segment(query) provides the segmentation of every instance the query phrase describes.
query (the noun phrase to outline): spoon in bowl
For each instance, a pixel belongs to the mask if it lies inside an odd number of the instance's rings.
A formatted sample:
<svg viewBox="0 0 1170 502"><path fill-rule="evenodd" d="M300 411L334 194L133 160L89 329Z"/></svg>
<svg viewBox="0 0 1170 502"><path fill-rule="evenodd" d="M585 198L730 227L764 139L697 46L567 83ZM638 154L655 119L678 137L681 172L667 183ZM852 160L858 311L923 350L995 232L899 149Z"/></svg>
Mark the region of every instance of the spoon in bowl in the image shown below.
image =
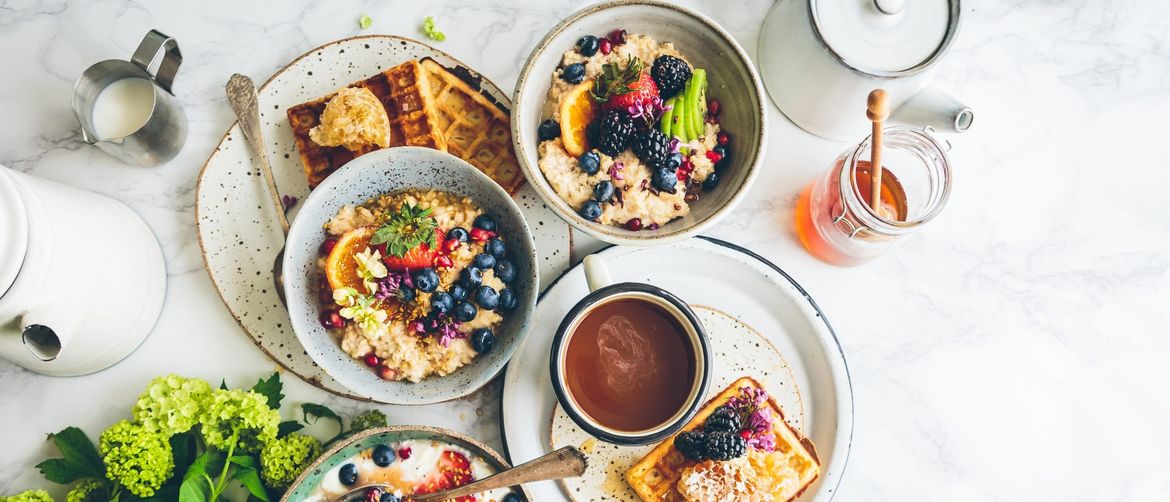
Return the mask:
<svg viewBox="0 0 1170 502"><path fill-rule="evenodd" d="M259 159L262 173L284 237L289 234L289 223L273 177L272 170L266 152L265 144L261 128L258 107L258 96L254 83L249 77L239 74L233 74L226 85L226 93L230 104L238 120L242 133ZM285 303L282 266L284 247L283 242L273 264L273 277L276 291L281 303Z"/></svg>
<svg viewBox="0 0 1170 502"><path fill-rule="evenodd" d="M530 482L560 479L584 475L588 462L584 454L576 448L569 446L554 451L530 461L460 487L422 495L411 495L407 498L413 502L436 502L454 499L500 488L519 485ZM372 488L389 489L389 484L373 483L351 489L343 495L333 498L333 502L346 502L364 499L365 492Z"/></svg>

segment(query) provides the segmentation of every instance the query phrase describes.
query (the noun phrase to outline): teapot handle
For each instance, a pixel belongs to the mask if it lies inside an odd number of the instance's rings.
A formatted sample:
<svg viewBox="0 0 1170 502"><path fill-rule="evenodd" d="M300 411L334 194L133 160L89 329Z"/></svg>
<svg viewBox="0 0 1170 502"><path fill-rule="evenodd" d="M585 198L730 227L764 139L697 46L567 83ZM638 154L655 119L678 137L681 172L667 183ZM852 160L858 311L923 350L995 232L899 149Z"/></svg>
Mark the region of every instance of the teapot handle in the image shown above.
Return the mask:
<svg viewBox="0 0 1170 502"><path fill-rule="evenodd" d="M973 110L936 86L931 85L909 98L891 113L891 120L920 127L931 127L939 132L956 133L962 133L970 128L974 119L974 114Z"/></svg>
<svg viewBox="0 0 1170 502"><path fill-rule="evenodd" d="M176 40L152 28L145 36L131 58L132 62L151 74L157 84L164 90L173 95L172 85L178 69L182 62L182 56ZM161 53L162 58L155 73L149 70Z"/></svg>

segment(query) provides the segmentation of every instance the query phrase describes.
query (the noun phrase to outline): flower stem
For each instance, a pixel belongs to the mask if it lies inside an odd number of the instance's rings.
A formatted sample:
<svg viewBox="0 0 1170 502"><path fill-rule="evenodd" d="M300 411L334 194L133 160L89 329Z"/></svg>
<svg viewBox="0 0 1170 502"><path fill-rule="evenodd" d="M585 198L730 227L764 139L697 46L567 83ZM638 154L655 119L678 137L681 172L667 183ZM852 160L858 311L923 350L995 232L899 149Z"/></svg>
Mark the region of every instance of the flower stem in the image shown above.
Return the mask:
<svg viewBox="0 0 1170 502"><path fill-rule="evenodd" d="M209 502L215 502L224 489L228 472L230 469L231 463L230 459L233 455L238 439L239 431L235 430L231 439L229 449L224 460L224 465L217 482L212 488L212 490Z"/></svg>

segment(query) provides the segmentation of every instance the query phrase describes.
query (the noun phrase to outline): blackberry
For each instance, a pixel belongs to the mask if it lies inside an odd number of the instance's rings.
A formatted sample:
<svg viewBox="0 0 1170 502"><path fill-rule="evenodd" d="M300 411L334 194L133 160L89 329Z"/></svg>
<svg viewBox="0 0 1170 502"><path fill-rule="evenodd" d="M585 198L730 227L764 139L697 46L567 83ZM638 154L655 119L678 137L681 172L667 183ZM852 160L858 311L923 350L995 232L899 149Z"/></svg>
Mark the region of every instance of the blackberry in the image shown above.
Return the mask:
<svg viewBox="0 0 1170 502"><path fill-rule="evenodd" d="M601 152L612 157L617 156L629 146L635 132L634 120L626 111L618 109L613 109L608 111L596 122L591 126L592 132L591 142Z"/></svg>
<svg viewBox="0 0 1170 502"><path fill-rule="evenodd" d="M646 165L652 168L665 167L667 160L671 153L668 138L662 133L656 129L651 129L635 137L631 144L632 149L635 155Z"/></svg>
<svg viewBox="0 0 1170 502"><path fill-rule="evenodd" d="M747 442L737 434L724 431L711 431L706 433L703 450L706 457L712 460L719 461L725 461L740 457L746 454Z"/></svg>
<svg viewBox="0 0 1170 502"><path fill-rule="evenodd" d="M739 414L731 408L726 406L721 406L714 411L706 420L705 427L705 431L721 431L734 433L738 433L741 428L741 422Z"/></svg>
<svg viewBox="0 0 1170 502"><path fill-rule="evenodd" d="M692 70L686 62L679 58L667 55L663 55L654 60L651 70L651 76L657 85L662 99L666 99L674 96L681 92L692 75Z"/></svg>
<svg viewBox="0 0 1170 502"><path fill-rule="evenodd" d="M677 435L674 441L674 446L686 457L695 461L701 461L706 460L706 455L705 448L706 438L704 433L700 431L687 431Z"/></svg>

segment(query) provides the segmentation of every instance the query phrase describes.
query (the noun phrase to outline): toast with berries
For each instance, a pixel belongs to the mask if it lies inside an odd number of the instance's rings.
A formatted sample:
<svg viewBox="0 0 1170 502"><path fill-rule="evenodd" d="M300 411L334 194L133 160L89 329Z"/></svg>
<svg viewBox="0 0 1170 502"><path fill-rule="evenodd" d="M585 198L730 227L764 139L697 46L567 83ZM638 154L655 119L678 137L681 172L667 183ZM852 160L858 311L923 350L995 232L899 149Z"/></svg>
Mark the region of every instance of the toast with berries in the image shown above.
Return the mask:
<svg viewBox="0 0 1170 502"><path fill-rule="evenodd" d="M659 444L626 472L626 480L643 501L750 500L792 501L799 497L820 475L820 463L812 442L788 424L779 405L765 393L760 383L749 377L741 377L706 403L694 418L678 433ZM729 435L742 444L732 448L725 448ZM703 441L702 434L718 436L719 441ZM704 444L714 445L715 451L703 451ZM685 434L682 446L676 446L676 439ZM719 408L732 408L718 413ZM716 419L708 421L714 414Z"/></svg>

